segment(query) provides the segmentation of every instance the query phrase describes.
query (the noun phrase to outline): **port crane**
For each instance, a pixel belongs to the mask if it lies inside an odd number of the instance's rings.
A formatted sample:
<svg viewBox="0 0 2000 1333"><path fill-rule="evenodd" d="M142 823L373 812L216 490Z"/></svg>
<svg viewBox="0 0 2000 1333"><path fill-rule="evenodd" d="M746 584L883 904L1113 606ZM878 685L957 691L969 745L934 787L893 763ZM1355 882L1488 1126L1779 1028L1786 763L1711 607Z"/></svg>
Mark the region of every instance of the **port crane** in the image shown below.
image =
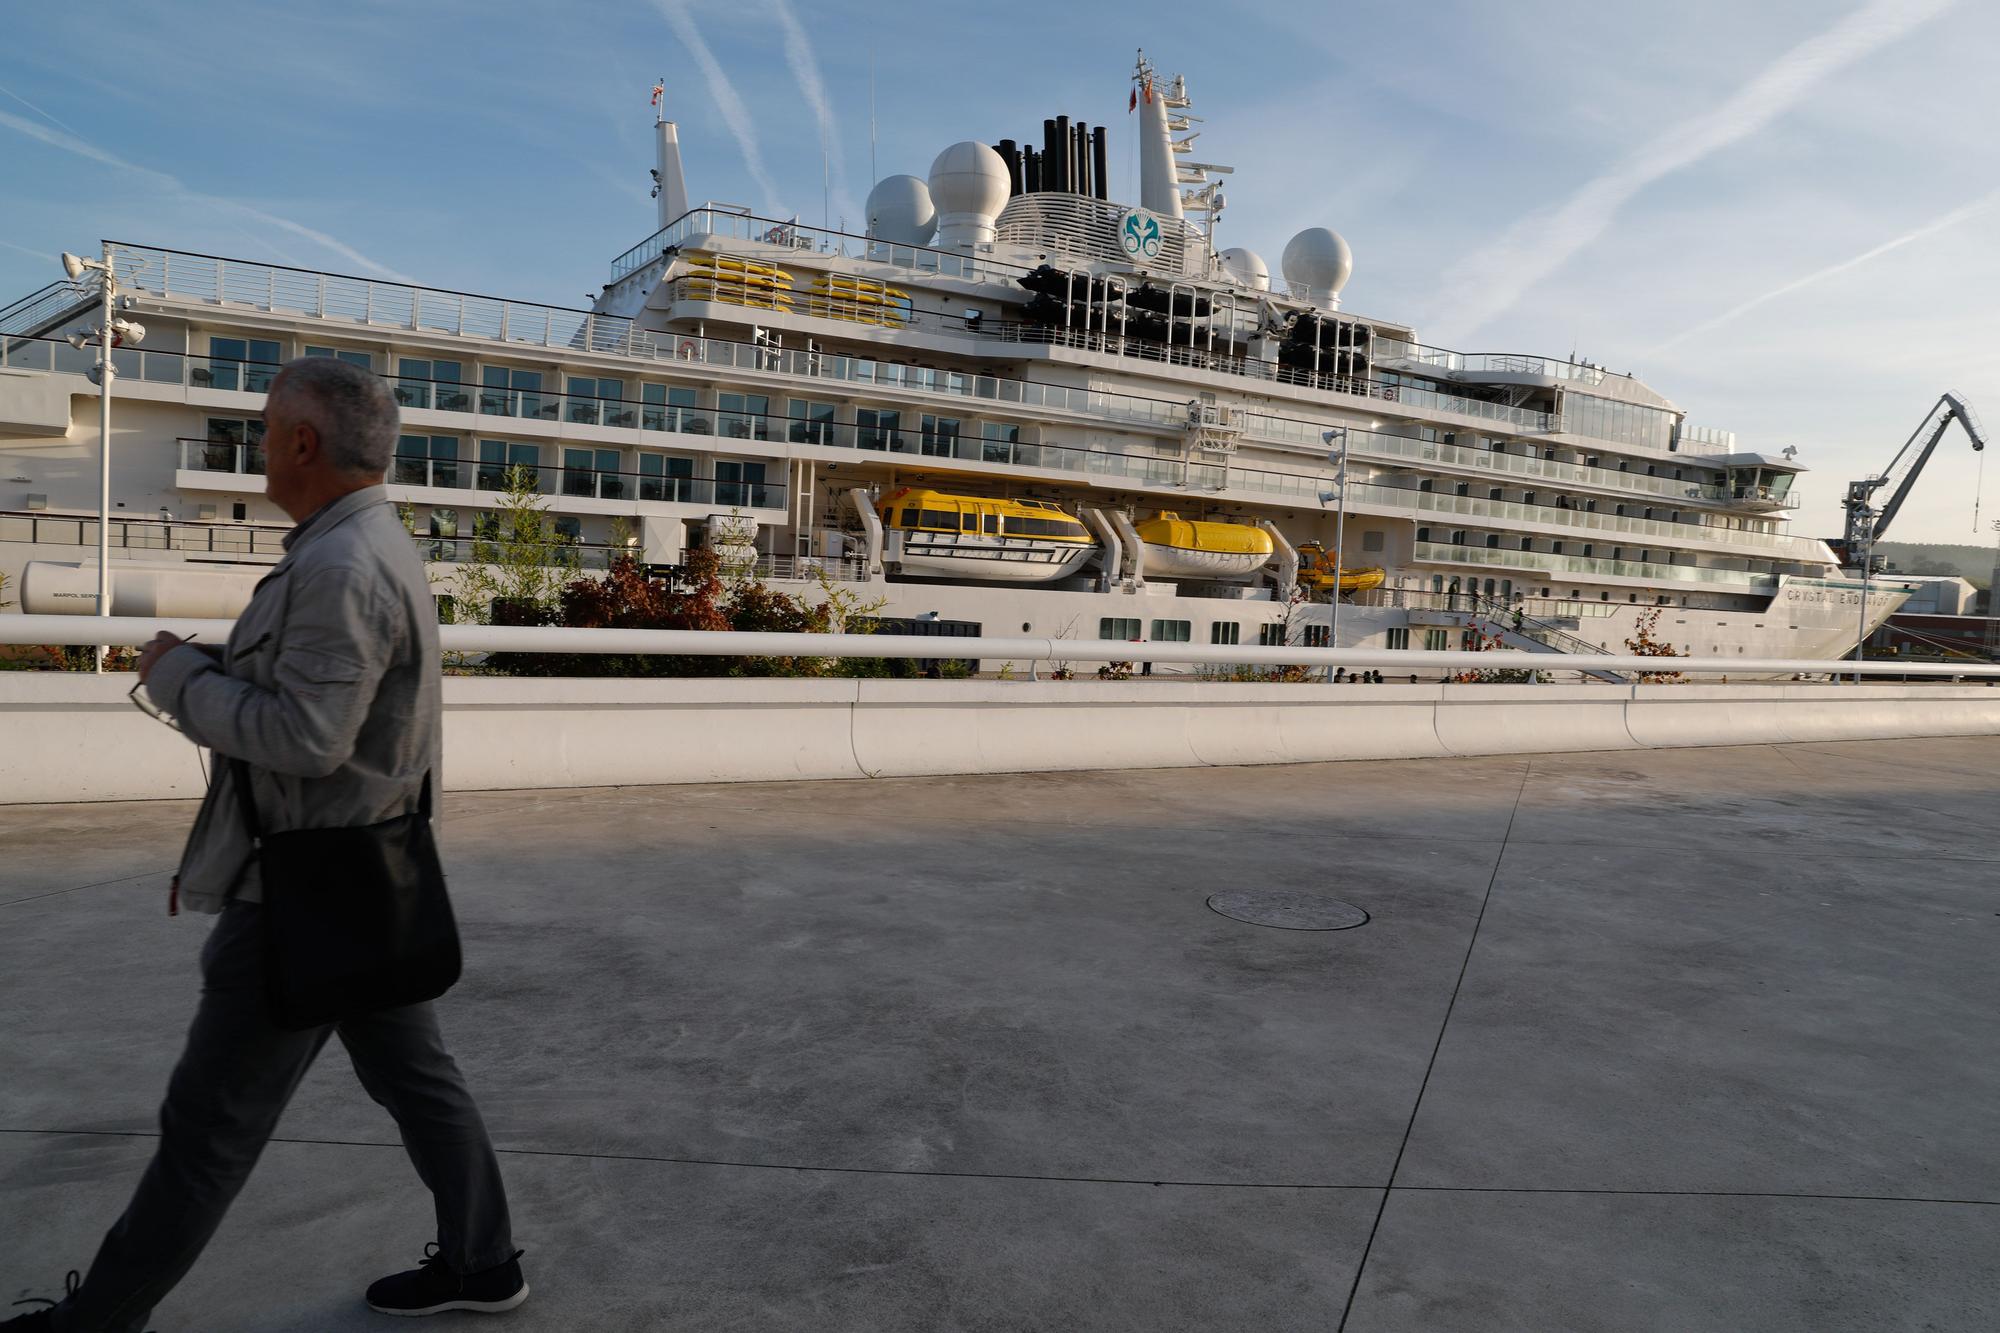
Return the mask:
<svg viewBox="0 0 2000 1333"><path fill-rule="evenodd" d="M1984 451L1987 442L1979 419L1961 395L1948 391L1941 396L1882 473L1850 483L1842 506L1847 515L1842 539L1830 544L1844 566L1860 569L1864 574L1872 571L1874 544L1883 538L1948 428L1956 420L1966 433L1975 451ZM1875 494L1900 475L1894 496L1878 510L1871 504Z"/></svg>

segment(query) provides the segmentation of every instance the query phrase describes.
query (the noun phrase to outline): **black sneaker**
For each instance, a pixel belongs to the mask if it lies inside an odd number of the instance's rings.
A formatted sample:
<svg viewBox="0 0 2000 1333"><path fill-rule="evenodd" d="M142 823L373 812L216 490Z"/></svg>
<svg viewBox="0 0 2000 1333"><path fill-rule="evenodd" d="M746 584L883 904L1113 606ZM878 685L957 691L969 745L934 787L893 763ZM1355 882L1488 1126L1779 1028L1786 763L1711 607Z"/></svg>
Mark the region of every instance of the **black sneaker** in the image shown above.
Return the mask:
<svg viewBox="0 0 2000 1333"><path fill-rule="evenodd" d="M384 1278L369 1286L365 1300L374 1311L397 1316L423 1316L449 1311L499 1313L513 1309L525 1301L530 1293L518 1262L520 1250L501 1265L465 1277L452 1272L434 1242L427 1244L421 1267Z"/></svg>
<svg viewBox="0 0 2000 1333"><path fill-rule="evenodd" d="M53 1328L52 1311L60 1302L48 1298L32 1297L13 1302L14 1306L36 1305L42 1307L24 1314L13 1316L0 1325L0 1331L7 1333L45 1333ZM70 1270L65 1281L66 1295L75 1293L80 1283L80 1274L75 1270Z"/></svg>

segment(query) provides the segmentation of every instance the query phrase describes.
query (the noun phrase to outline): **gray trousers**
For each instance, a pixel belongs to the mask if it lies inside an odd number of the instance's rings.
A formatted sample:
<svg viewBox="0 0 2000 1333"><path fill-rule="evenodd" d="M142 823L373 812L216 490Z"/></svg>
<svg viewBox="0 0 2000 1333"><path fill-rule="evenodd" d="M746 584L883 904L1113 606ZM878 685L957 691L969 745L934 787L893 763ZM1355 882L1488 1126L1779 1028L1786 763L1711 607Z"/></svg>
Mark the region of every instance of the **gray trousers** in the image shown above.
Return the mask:
<svg viewBox="0 0 2000 1333"><path fill-rule="evenodd" d="M154 1307L192 1267L255 1165L288 1101L330 1035L337 1032L366 1091L394 1117L416 1172L434 1195L439 1252L456 1273L474 1273L504 1263L514 1254L504 1186L483 1122L442 1040L431 1004L420 1004L305 1031L289 1032L272 1025L264 1007L260 906L233 902L222 912L201 953L204 990L161 1111L160 1144L127 1209L105 1238L79 1290L55 1312L55 1327L63 1333L138 1333Z"/></svg>

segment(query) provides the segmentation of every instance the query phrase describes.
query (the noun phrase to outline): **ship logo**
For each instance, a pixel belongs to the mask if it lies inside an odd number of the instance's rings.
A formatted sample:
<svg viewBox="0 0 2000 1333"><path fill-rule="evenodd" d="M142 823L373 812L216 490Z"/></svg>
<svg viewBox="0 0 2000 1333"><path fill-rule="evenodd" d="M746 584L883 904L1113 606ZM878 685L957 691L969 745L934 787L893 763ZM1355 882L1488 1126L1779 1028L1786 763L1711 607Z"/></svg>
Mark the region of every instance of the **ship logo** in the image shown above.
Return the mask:
<svg viewBox="0 0 2000 1333"><path fill-rule="evenodd" d="M1120 237L1123 250L1131 258L1157 259L1162 247L1164 237L1157 218L1135 210L1127 213L1120 223Z"/></svg>

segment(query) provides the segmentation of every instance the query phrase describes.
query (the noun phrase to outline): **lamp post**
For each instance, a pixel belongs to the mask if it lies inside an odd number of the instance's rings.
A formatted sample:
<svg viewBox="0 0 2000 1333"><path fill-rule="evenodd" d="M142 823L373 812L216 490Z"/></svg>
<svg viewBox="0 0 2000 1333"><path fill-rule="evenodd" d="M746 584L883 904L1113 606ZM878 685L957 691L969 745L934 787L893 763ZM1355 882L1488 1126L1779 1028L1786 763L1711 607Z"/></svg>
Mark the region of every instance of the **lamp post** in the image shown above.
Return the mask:
<svg viewBox="0 0 2000 1333"><path fill-rule="evenodd" d="M1328 647L1339 647L1338 631L1344 552L1345 489L1347 476L1348 427L1337 427L1324 432L1322 437L1325 444L1333 446L1327 458L1336 464L1335 490L1321 495L1322 505L1330 499L1337 500L1336 528L1333 557L1334 570L1330 596L1330 622ZM1328 670L1330 682L1334 668L1330 664Z"/></svg>
<svg viewBox="0 0 2000 1333"><path fill-rule="evenodd" d="M1869 631L1868 606L1872 580L1874 529L1877 511L1865 503L1856 504L1855 511L1859 521L1857 548L1862 570L1862 584L1859 614L1859 635L1854 655L1857 664L1865 660L1866 643ZM1863 674L1856 670L1851 673L1852 683L1859 684Z"/></svg>
<svg viewBox="0 0 2000 1333"><path fill-rule="evenodd" d="M105 241L102 260L83 259L66 251L61 257L65 274L74 282L89 270L101 273L101 323L94 328L69 334L68 342L81 351L95 338L100 349L99 358L90 375L100 391L100 422L98 568L96 615L108 618L112 606L109 564L110 472L110 423L112 384L116 374L111 355L114 341L136 343L144 338L144 326L114 315L114 303L119 301L111 245ZM103 673L109 646L98 645L94 671Z"/></svg>

